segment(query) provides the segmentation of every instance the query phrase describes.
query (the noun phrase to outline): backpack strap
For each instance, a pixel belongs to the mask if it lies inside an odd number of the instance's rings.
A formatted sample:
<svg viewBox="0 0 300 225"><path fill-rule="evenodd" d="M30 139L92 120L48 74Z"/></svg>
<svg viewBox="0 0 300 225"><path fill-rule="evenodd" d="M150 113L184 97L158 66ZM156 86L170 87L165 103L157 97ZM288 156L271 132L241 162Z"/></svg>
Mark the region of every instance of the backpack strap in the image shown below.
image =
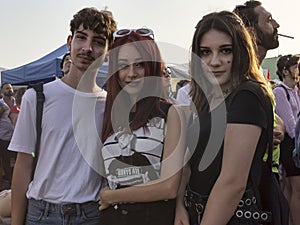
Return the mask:
<svg viewBox="0 0 300 225"><path fill-rule="evenodd" d="M268 122L267 126L268 142L268 153L267 162L270 168L272 168L272 164L273 138L274 117L273 111L273 107L267 94L265 94L261 95L261 93L258 88L261 88L259 83L252 81L247 81L243 83L237 88L237 91L234 91L229 97L229 99L226 103L230 105L234 97L238 92L239 91L243 90L247 90L256 95L265 110L267 114Z"/></svg>
<svg viewBox="0 0 300 225"><path fill-rule="evenodd" d="M286 95L288 101L290 101L290 96L287 89L284 85L280 84L279 84L275 86L274 89L278 87L282 87L285 91Z"/></svg>
<svg viewBox="0 0 300 225"><path fill-rule="evenodd" d="M35 149L35 153L33 154L34 160L33 164L32 177L33 179L33 176L37 163L39 155L41 138L42 128L41 124L42 124L43 107L45 99L45 96L43 92L43 83L36 83L38 84L34 84L30 85L30 88L33 88L36 92L36 126L37 136Z"/></svg>
<svg viewBox="0 0 300 225"><path fill-rule="evenodd" d="M272 162L273 140L273 136L274 118L273 107L269 98L266 93L262 94L261 93L258 88L261 88L259 84L259 83L252 81L246 81L237 88L237 91L235 91L229 96L227 97L230 97L229 101L228 101L230 105L234 96L237 94L239 90L247 90L256 95L266 112L268 120L267 126L268 148L267 152L268 152L267 160L266 162L268 167L272 172ZM262 172L262 168L252 168L255 170L254 172L250 171L250 173L249 177L252 184L253 190L255 194L255 196L259 197L260 193L257 185L255 185L255 175L263 173ZM258 205L261 206L261 203L260 198L257 198Z"/></svg>

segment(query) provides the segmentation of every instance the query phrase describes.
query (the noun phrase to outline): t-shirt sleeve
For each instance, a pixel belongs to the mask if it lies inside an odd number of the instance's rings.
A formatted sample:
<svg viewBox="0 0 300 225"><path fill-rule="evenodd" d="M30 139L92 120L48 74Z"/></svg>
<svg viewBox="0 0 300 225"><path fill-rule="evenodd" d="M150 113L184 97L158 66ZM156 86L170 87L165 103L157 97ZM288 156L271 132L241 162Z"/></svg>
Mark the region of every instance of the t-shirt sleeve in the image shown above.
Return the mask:
<svg viewBox="0 0 300 225"><path fill-rule="evenodd" d="M238 93L235 96L232 101L230 106L228 107L227 118L227 122L230 123L249 124L256 125L263 128L267 128L268 118L267 119L267 114L262 105L256 94L246 90L243 90Z"/></svg>

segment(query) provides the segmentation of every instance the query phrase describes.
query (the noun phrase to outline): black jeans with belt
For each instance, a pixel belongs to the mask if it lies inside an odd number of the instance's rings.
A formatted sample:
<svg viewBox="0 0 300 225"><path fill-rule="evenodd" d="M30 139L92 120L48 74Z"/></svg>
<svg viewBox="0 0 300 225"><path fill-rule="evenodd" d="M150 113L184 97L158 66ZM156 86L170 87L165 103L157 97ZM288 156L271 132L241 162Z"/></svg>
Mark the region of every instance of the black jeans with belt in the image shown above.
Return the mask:
<svg viewBox="0 0 300 225"><path fill-rule="evenodd" d="M234 215L226 225L258 225L265 224L265 222L270 222L271 218L271 213L259 210L256 198L252 189L249 189L245 191L244 195L240 201ZM195 225L200 224L200 222L204 213L205 207L209 196L205 196L198 194L200 193L195 192L188 187L185 194L184 199L185 205L189 215L190 224ZM216 214L217 216L217 211Z"/></svg>

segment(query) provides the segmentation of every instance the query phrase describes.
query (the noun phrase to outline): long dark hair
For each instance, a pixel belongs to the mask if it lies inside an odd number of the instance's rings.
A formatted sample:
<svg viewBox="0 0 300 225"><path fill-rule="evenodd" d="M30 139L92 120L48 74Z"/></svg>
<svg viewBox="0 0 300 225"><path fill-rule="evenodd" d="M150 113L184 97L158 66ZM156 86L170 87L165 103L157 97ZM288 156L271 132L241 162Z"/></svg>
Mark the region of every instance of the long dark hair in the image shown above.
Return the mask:
<svg viewBox="0 0 300 225"><path fill-rule="evenodd" d="M133 32L126 36L117 38L115 41L109 54L109 69L107 83L107 97L105 110L104 114L102 136L103 143L114 131L114 128L119 126L123 127L128 125L131 130L135 130L146 125L148 120L156 116L160 116L165 117L165 115L161 109L160 104L163 100L161 99L163 87L162 88L161 69L161 61L162 63L160 52L157 45L151 37L143 36ZM133 120L129 123L129 117L128 113L130 110L130 96L125 93L119 94L122 90L118 80L119 73L118 56L120 47L127 44L133 45L141 55L143 62L145 73L145 78L150 77L156 77L160 79L145 79L145 80L142 92L147 96L139 100L136 104L136 112ZM117 102L118 106L117 116L113 110L113 105L116 101L117 96L121 100Z"/></svg>
<svg viewBox="0 0 300 225"><path fill-rule="evenodd" d="M204 34L213 29L224 33L230 36L232 40L232 45L233 57L231 73L231 82L233 89L235 88L243 82L250 79L259 82L269 95L272 96L272 92L268 86L266 80L261 75L259 69L259 64L257 59L253 42L249 34L242 21L235 13L227 11L217 12L211 13L203 17L196 26L196 30L194 34L192 46L191 67L192 80L191 85L191 93L192 99L198 111L201 111L207 108L207 100L204 93L208 93L213 92L212 87L207 80L202 81L207 83L201 87L198 85L200 76L200 82L205 73L205 70L201 62L200 43Z"/></svg>

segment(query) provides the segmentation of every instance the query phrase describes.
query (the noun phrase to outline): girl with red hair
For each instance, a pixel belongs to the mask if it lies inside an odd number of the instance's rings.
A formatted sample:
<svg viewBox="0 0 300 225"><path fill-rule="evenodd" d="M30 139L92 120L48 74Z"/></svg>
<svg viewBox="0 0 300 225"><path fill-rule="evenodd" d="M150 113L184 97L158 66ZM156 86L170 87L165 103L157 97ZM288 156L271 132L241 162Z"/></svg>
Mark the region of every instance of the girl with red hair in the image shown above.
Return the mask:
<svg viewBox="0 0 300 225"><path fill-rule="evenodd" d="M185 127L179 110L164 100L163 84L161 74L162 62L160 52L153 38L153 33L151 29L142 28L135 30L125 29L114 32L115 41L109 55L109 77L107 81L107 96L102 135L103 148L101 152L103 157L105 173L108 183L108 187L101 190L100 210L102 210L102 224L119 225L126 224L173 225L175 209L175 200L180 183L184 144L183 129Z"/></svg>

